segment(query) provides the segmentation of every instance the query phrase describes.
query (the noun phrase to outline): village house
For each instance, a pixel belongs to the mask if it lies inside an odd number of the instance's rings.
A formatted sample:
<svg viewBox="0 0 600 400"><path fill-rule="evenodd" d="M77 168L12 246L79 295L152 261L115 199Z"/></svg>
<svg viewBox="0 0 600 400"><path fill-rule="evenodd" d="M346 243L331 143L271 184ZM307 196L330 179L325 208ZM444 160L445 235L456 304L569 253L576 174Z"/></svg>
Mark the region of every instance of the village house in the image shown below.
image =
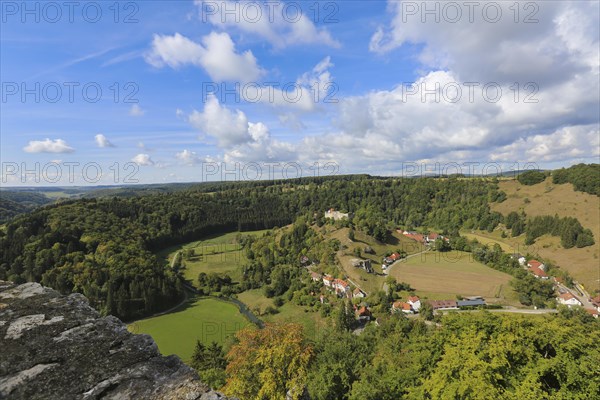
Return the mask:
<svg viewBox="0 0 600 400"><path fill-rule="evenodd" d="M349 213L342 213L338 211L337 211L333 208L330 209L324 213L324 218L329 219L340 220L349 218Z"/></svg>
<svg viewBox="0 0 600 400"><path fill-rule="evenodd" d="M534 259L531 259L527 264L528 267L531 268L538 268L542 270L543 271L547 270L546 269L545 265L539 261Z"/></svg>
<svg viewBox="0 0 600 400"><path fill-rule="evenodd" d="M341 296L345 295L349 295L350 289L350 287L348 283L341 279L334 279L333 284L332 282L332 287L336 293L337 294Z"/></svg>
<svg viewBox="0 0 600 400"><path fill-rule="evenodd" d="M401 254L395 252L388 256L383 258L383 262L388 265L393 263L401 258Z"/></svg>
<svg viewBox="0 0 600 400"><path fill-rule="evenodd" d="M595 309L586 309L585 311L587 312L593 317L597 319L598 319L599 315L599 311Z"/></svg>
<svg viewBox="0 0 600 400"><path fill-rule="evenodd" d="M594 307L596 307L597 311L599 311L600 313L600 295L599 295L590 300Z"/></svg>
<svg viewBox="0 0 600 400"><path fill-rule="evenodd" d="M364 292L359 288L355 288L353 292L353 298L364 298L366 297L366 293Z"/></svg>
<svg viewBox="0 0 600 400"><path fill-rule="evenodd" d="M425 242L428 244L433 244L438 238L442 239L447 242L449 242L449 239L444 236L439 234L435 232L431 232L424 237Z"/></svg>
<svg viewBox="0 0 600 400"><path fill-rule="evenodd" d="M421 306L421 302L419 297L417 296L409 296L407 300L407 302L415 312L418 312L420 310Z"/></svg>
<svg viewBox="0 0 600 400"><path fill-rule="evenodd" d="M534 265L534 266L529 267L529 271L537 278L542 279L549 279L548 275L545 272L545 271L535 264Z"/></svg>
<svg viewBox="0 0 600 400"><path fill-rule="evenodd" d="M326 275L328 274L324 275L322 279L325 286L329 288L332 288L334 279L331 275Z"/></svg>
<svg viewBox="0 0 600 400"><path fill-rule="evenodd" d="M404 235L409 238L414 240L420 243L425 243L425 238L423 235L413 231L404 231L403 234Z"/></svg>
<svg viewBox="0 0 600 400"><path fill-rule="evenodd" d="M370 321L372 315L369 309L365 306L361 306L355 313L358 320L362 322L365 322Z"/></svg>
<svg viewBox="0 0 600 400"><path fill-rule="evenodd" d="M454 310L458 309L458 304L456 300L432 300L428 302L431 304L431 305L434 311L439 310L441 311L446 310Z"/></svg>
<svg viewBox="0 0 600 400"><path fill-rule="evenodd" d="M582 306L582 303L574 296L571 293L567 292L562 294L557 298L557 301L561 304L569 306L567 307L578 306Z"/></svg>
<svg viewBox="0 0 600 400"><path fill-rule="evenodd" d="M406 314L413 314L414 312L410 304L401 301L397 301L392 304L392 312L402 312Z"/></svg>

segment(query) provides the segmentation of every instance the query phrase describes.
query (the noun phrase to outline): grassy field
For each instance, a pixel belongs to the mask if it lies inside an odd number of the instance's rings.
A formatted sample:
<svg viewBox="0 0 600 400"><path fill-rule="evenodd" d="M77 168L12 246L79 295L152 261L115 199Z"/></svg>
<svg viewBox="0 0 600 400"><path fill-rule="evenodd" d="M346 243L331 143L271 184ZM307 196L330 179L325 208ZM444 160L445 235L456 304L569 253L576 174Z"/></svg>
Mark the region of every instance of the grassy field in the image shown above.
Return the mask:
<svg viewBox="0 0 600 400"><path fill-rule="evenodd" d="M494 270L472 259L470 253L454 251L446 253L428 252L411 258L406 261L395 264L389 274L399 281L408 282L418 295L432 299L454 299L456 295L469 296L481 295L490 303L498 303L514 305L518 305L516 294L509 285L510 275Z"/></svg>
<svg viewBox="0 0 600 400"><path fill-rule="evenodd" d="M308 307L299 306L289 302L278 308L278 314L259 316L264 322L279 322L277 323L289 322L298 323L304 326L305 332L309 338L315 337L318 331L327 324L326 319L322 318L318 312L305 311ZM238 299L244 303L252 310L258 307L262 312L268 306L273 306L273 300L262 295L261 289L256 289L244 292L237 295Z"/></svg>
<svg viewBox="0 0 600 400"><path fill-rule="evenodd" d="M489 235L492 239L516 248L521 253L539 254L542 258L549 260L567 271L577 280L585 286L590 293L600 289L600 198L586 193L574 191L571 184L554 185L549 177L545 182L530 186L522 185L517 180L509 180L501 181L499 186L507 195L507 200L501 203L491 203L492 209L505 215L512 211L523 210L528 216L545 215L558 215L562 217L569 216L577 218L584 227L592 230L596 244L590 247L565 249L560 244L560 238L544 236L536 240L533 246L524 246L524 237L512 238L501 238L499 231ZM488 237L487 233L477 233Z"/></svg>
<svg viewBox="0 0 600 400"><path fill-rule="evenodd" d="M246 258L241 250L241 246L236 242L236 237L240 232L231 232L180 245L172 246L159 252L158 256L166 258L170 264L173 258L177 252L190 248L194 249L196 255L189 260L184 260L186 267L183 271L185 278L195 283L200 272L207 272L227 273L235 280L240 279L241 270L238 268L246 262ZM268 230L241 232L245 235L261 235Z"/></svg>
<svg viewBox="0 0 600 400"><path fill-rule="evenodd" d="M127 326L131 332L151 335L156 342L161 353L165 355L176 354L186 362L190 360L197 339L207 344L213 341L222 344L238 330L250 324L234 304L211 298L194 298L189 300L180 308L170 313L134 322Z"/></svg>

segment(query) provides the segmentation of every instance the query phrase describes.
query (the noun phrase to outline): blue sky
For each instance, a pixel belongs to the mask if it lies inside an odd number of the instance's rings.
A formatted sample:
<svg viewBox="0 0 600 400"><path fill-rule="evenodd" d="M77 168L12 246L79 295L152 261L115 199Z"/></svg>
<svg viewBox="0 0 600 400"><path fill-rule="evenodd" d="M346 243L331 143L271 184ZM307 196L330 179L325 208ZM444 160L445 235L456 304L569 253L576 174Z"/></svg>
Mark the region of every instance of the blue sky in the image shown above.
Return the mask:
<svg viewBox="0 0 600 400"><path fill-rule="evenodd" d="M73 9L73 21L64 2L38 3L2 2L1 49L2 106L1 127L2 185L95 184L126 183L123 176L134 170L133 182L146 183L213 180L221 176L206 174L206 166L238 171L227 179L245 179L241 169L250 162L266 171L265 163L302 166L302 176L315 174L307 166L336 164L336 173L401 174L408 164L431 170L470 163L496 163L506 170L534 164L546 168L599 160L599 74L598 1L536 3L536 8L524 5L517 15L511 2L480 2L471 17L465 7L460 18L442 2L429 2L435 14L425 14L420 2L351 1L273 2L273 18L269 21L266 2L184 1L82 2ZM272 101L248 101L248 90L236 95L207 95L206 88L210 84L235 91L235 87L262 88L262 100L273 94ZM301 90L302 100L293 104L279 90L286 84ZM73 162L73 179L69 180L66 163ZM500 7L502 17L493 22L495 7ZM250 13L258 7L263 11L261 19ZM61 167L61 180L52 176ZM23 178L23 169L36 171ZM84 176L82 168L93 163Z"/></svg>

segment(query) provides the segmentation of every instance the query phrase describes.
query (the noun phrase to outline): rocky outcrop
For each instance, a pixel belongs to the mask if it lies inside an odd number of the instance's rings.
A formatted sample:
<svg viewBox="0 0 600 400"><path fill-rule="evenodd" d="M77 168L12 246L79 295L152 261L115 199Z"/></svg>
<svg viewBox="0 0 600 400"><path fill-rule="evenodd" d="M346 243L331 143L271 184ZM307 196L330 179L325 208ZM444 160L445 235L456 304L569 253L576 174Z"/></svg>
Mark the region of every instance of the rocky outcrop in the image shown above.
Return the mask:
<svg viewBox="0 0 600 400"><path fill-rule="evenodd" d="M53 290L34 283L18 285L0 281L0 399L187 399L214 400L227 398L216 392L212 391L199 381L195 372L175 356L162 357L152 337L146 335L136 335L128 332L125 325L115 317L102 317L89 306L86 298L79 294L64 296Z"/></svg>

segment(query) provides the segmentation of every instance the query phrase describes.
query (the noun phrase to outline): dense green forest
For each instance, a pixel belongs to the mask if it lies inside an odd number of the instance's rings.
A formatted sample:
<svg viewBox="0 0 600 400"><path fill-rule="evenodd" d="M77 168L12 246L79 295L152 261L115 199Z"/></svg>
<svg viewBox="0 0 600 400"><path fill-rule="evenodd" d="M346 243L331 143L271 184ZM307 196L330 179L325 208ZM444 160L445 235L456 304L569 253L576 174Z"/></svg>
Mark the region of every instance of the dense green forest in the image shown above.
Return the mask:
<svg viewBox="0 0 600 400"><path fill-rule="evenodd" d="M379 318L377 326L370 323L360 335L337 328L326 329L315 337L307 337L298 324L268 325L262 330L249 326L236 334L236 339L225 354L217 345L197 347L194 359L204 360L196 365L204 379L219 387L225 383L222 389L226 394L245 399L377 400L448 399L477 400L596 399L600 389L600 324L584 311L564 307L557 314L542 316L503 315L486 312L468 313L452 313L436 318L435 323L419 318L407 318L401 313Z"/></svg>
<svg viewBox="0 0 600 400"><path fill-rule="evenodd" d="M559 169L552 172L552 177L553 183L557 184L572 183L575 189L575 190L597 195L600 196L600 164L578 164L571 167Z"/></svg>
<svg viewBox="0 0 600 400"><path fill-rule="evenodd" d="M23 192L0 190L0 223L6 222L16 216L30 211L38 207L52 202L52 200L43 194L36 192Z"/></svg>
<svg viewBox="0 0 600 400"><path fill-rule="evenodd" d="M333 177L310 178L282 181L208 183L159 193L132 195L73 200L45 206L11 220L0 233L0 279L9 279L16 282L39 281L64 293L76 291L85 294L97 309L127 319L141 316L167 307L181 297L182 280L177 271L166 267L163 261L155 256L156 251L170 245L199 239L208 235L233 231L255 230L290 224L299 216L323 224L323 212L330 208L354 214L353 225L381 241L394 228L434 227L451 236L456 236L460 228L492 230L505 219L501 214L490 211L489 202L502 201L506 196L499 190L496 179L425 178L417 179L381 178L357 175ZM274 281L271 272L274 262L289 266L298 256L297 240L292 236L307 232L305 227L283 238L278 248L286 250L262 258L260 254L252 255L239 290L267 285L277 294L287 290L294 275L292 268ZM318 238L313 238L314 252L324 254Z"/></svg>

